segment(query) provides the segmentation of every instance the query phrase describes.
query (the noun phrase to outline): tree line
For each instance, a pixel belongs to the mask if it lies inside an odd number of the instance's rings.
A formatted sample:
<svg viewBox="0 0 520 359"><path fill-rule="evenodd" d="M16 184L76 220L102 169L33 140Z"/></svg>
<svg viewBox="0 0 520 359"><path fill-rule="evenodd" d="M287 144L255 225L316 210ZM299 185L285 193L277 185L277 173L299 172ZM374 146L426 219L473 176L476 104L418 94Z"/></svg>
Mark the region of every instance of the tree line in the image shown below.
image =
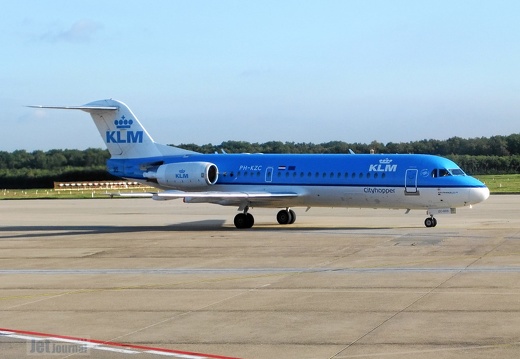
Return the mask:
<svg viewBox="0 0 520 359"><path fill-rule="evenodd" d="M442 156L457 155L482 156L505 156L520 155L520 134L514 134L507 136L497 136L466 139L458 137L453 137L446 140L437 140L433 139L402 143L396 143L390 142L386 144L373 140L370 144L356 143L351 143L340 141L332 141L319 144L272 141L261 144L241 141L226 141L219 145L206 144L201 146L193 144L182 144L176 146L198 152L207 153L219 152L223 150L230 153L349 153L350 149L357 153L368 153L372 150L376 153L390 154L399 153L433 154Z"/></svg>
<svg viewBox="0 0 520 359"><path fill-rule="evenodd" d="M182 148L202 153L226 152L231 153L347 153L351 150L357 153L411 153L433 154L450 158L458 164L468 173L473 175L515 173L520 173L520 133L507 136L497 136L466 139L458 137L453 137L446 140L425 140L403 143L381 143L374 140L369 144L334 141L319 144L272 141L260 144L241 141L226 141L218 145L207 144L203 145L187 144L175 145ZM11 152L0 151L0 188L53 188L53 182L107 180L116 179L105 171L106 160L110 157L107 150L90 148L85 150L71 150L73 149L28 152L24 150L18 150Z"/></svg>
<svg viewBox="0 0 520 359"><path fill-rule="evenodd" d="M86 150L63 150L55 149L44 152L39 150L31 152L23 150L18 150L11 152L0 151L0 188L4 189L21 188L25 189L32 188L52 188L55 182L93 181L108 180L116 179L105 171L105 162L109 158L109 154L107 150L89 148Z"/></svg>

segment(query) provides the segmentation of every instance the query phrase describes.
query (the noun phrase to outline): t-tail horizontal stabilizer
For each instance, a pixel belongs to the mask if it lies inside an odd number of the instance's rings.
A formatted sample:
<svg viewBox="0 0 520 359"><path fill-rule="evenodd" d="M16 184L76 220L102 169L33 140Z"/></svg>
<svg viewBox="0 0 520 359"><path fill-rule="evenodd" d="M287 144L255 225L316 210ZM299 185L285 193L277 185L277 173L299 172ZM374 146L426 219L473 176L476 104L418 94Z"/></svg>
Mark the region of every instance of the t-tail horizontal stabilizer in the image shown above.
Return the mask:
<svg viewBox="0 0 520 359"><path fill-rule="evenodd" d="M82 106L28 106L33 108L50 109L81 110L89 113L94 121L110 153L113 158L140 158L155 157L169 155L177 155L194 154L195 152L189 151L174 147L163 145L156 143L127 105L122 102L110 99L92 102Z"/></svg>

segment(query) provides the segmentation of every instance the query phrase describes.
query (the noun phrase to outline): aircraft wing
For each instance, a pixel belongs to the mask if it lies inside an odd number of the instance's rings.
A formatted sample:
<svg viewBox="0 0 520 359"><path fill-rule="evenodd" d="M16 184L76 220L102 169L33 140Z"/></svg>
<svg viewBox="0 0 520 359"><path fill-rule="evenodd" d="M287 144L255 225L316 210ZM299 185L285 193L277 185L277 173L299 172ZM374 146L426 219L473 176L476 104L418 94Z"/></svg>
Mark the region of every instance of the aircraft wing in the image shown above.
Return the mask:
<svg viewBox="0 0 520 359"><path fill-rule="evenodd" d="M164 192L153 193L153 199L160 200L164 200L181 198L190 199L196 199L202 202L212 202L222 200L235 200L238 202L245 200L265 200L284 199L298 197L300 194L293 192L223 192L218 191L196 192L172 191L164 191Z"/></svg>
<svg viewBox="0 0 520 359"><path fill-rule="evenodd" d="M256 206L260 205L270 207L281 207L285 206L284 202L288 199L301 196L295 192L224 192L218 191L196 192L172 191L168 191L149 193L117 193L111 194L111 196L141 198L151 198L155 200L167 200L182 199L187 203L210 203L224 205L236 205L243 209L247 206Z"/></svg>
<svg viewBox="0 0 520 359"><path fill-rule="evenodd" d="M140 198L153 198L153 197L155 193L146 192L140 193L128 193L122 192L124 193L109 193L108 195L111 197L121 197Z"/></svg>
<svg viewBox="0 0 520 359"><path fill-rule="evenodd" d="M292 192L276 193L278 192L222 192L218 191L196 192L174 191L166 191L162 192L154 193L154 197L173 198L171 199L190 197L190 198L227 199L231 198L242 199L267 198L291 198L300 196L298 193Z"/></svg>

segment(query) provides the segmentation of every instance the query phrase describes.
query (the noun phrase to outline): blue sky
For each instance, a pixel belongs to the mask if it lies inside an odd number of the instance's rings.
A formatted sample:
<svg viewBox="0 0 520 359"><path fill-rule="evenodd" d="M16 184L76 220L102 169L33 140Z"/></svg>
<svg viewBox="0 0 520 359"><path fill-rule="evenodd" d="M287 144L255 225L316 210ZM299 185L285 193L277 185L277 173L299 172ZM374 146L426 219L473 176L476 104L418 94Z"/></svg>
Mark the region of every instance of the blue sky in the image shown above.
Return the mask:
<svg viewBox="0 0 520 359"><path fill-rule="evenodd" d="M227 139L262 143L270 140L320 143L334 140L368 143L374 140L385 143L447 138L457 136L466 138L517 133L520 116L520 1L370 1L225 1L56 1L9 0L3 3L0 41L2 52L0 72L1 150L45 150L57 148L105 147L89 115L82 112L33 110L24 105L79 105L103 98L113 98L126 102L158 143L219 144Z"/></svg>

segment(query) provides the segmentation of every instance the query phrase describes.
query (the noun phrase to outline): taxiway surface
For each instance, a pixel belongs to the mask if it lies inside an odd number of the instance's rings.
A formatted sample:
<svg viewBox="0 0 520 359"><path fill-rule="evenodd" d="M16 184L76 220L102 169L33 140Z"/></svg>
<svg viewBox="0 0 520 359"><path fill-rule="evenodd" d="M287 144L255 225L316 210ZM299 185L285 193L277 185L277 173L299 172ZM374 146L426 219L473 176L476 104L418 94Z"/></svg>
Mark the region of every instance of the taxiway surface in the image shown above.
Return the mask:
<svg viewBox="0 0 520 359"><path fill-rule="evenodd" d="M494 196L472 209L459 209L457 215L437 217L440 224L434 228L423 227L425 212L413 211L405 216L404 211L345 209L295 209L299 218L293 226L275 225L276 210L254 209L255 227L249 230L236 230L232 224L235 208L172 201L162 202L138 199L0 201L0 328L30 331L241 358L333 359L354 358L519 358L520 351L520 196ZM0 357L5 358L33 357L30 342L0 334ZM125 357L125 353L97 351L91 357Z"/></svg>

